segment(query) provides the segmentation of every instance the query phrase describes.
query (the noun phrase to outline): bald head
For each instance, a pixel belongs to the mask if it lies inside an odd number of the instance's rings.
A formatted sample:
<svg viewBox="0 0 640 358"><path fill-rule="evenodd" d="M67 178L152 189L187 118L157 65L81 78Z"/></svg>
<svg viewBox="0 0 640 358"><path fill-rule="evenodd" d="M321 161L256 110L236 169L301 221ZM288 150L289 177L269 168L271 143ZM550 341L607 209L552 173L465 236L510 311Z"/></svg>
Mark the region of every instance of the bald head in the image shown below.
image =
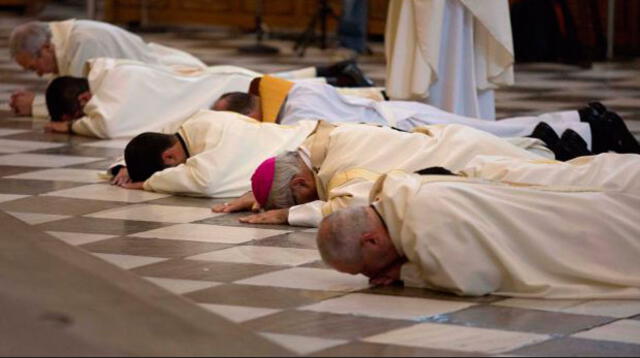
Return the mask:
<svg viewBox="0 0 640 358"><path fill-rule="evenodd" d="M13 30L10 36L9 43L10 55L23 69L35 72L40 76L50 73L58 73L58 68L54 46L51 42L52 34L48 23L36 21L32 21L18 26Z"/></svg>
<svg viewBox="0 0 640 358"><path fill-rule="evenodd" d="M353 274L361 273L373 278L389 265L396 261L399 256L395 249L384 224L372 208L363 206L343 209L333 213L325 218L320 225L317 237L318 248L321 256L326 263L341 272Z"/></svg>
<svg viewBox="0 0 640 358"><path fill-rule="evenodd" d="M216 101L212 107L213 110L220 111L229 111L239 113L255 119L262 122L262 114L260 104L260 99L255 95L243 92L230 92L224 94Z"/></svg>

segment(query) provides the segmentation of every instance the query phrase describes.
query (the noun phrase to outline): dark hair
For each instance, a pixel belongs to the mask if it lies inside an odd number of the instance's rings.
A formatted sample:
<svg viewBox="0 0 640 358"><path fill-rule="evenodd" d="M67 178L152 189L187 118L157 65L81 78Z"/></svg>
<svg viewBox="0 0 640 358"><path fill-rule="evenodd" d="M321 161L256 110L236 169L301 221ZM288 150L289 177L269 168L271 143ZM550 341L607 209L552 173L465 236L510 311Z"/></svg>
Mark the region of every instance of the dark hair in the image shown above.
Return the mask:
<svg viewBox="0 0 640 358"><path fill-rule="evenodd" d="M226 100L225 110L239 113L245 115L247 115L251 113L253 109L257 106L258 102L258 97L254 95L248 93L242 92L230 92L222 95L217 101Z"/></svg>
<svg viewBox="0 0 640 358"><path fill-rule="evenodd" d="M134 182L144 181L151 177L155 172L160 171L166 168L162 158L162 153L176 143L177 139L175 135L149 132L145 132L133 138L127 145L124 152L125 160L130 178Z"/></svg>
<svg viewBox="0 0 640 358"><path fill-rule="evenodd" d="M454 173L444 167L434 166L435 167L430 167L415 171L416 174L423 175L455 175Z"/></svg>
<svg viewBox="0 0 640 358"><path fill-rule="evenodd" d="M73 115L82 109L78 97L82 92L90 91L88 79L68 76L62 76L54 79L48 86L46 90L46 105L52 121L62 121L64 115Z"/></svg>

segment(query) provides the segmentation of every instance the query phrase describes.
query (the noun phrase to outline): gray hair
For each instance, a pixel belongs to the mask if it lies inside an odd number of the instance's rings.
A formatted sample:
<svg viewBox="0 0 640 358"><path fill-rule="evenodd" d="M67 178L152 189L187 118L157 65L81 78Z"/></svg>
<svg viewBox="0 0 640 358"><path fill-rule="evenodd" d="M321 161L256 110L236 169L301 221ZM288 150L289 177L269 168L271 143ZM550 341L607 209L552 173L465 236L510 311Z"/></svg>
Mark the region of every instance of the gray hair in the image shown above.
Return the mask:
<svg viewBox="0 0 640 358"><path fill-rule="evenodd" d="M317 241L318 249L323 260L330 265L337 263L348 265L356 265L362 262L363 256L359 238L365 233L373 231L375 229L374 225L364 205L359 207L352 207L339 210L331 214L324 219L320 226L317 237Z"/></svg>
<svg viewBox="0 0 640 358"><path fill-rule="evenodd" d="M32 56L37 56L40 50L46 43L50 42L52 36L50 28L48 23L36 21L31 21L16 27L11 33L9 43L10 54L13 59L18 53L25 52Z"/></svg>
<svg viewBox="0 0 640 358"><path fill-rule="evenodd" d="M278 209L291 207L295 205L294 197L290 185L292 178L302 172L300 156L296 151L290 151L276 156L275 169L272 186L270 190L268 199L264 209Z"/></svg>

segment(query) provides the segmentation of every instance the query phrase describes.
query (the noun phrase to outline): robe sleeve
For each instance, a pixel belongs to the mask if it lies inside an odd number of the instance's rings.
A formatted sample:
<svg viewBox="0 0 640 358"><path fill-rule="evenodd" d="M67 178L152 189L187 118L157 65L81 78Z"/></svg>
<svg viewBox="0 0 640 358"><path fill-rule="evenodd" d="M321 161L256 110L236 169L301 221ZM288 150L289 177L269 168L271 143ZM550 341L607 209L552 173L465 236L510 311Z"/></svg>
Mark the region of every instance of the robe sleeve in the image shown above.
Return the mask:
<svg viewBox="0 0 640 358"><path fill-rule="evenodd" d="M41 94L37 94L34 98L34 100L32 104L32 117L39 118L45 118L49 117L49 113L46 105L46 101L45 96Z"/></svg>
<svg viewBox="0 0 640 358"><path fill-rule="evenodd" d="M162 171L156 173L144 182L143 190L165 193L178 194L194 196L201 196L211 192L210 186L208 182L206 173L195 165L191 163L186 163L172 168L168 168Z"/></svg>
<svg viewBox="0 0 640 358"><path fill-rule="evenodd" d="M94 137L104 139L109 138L109 134L105 128L104 121L100 118L92 118L88 116L84 116L73 123L72 128L73 133L85 136Z"/></svg>
<svg viewBox="0 0 640 358"><path fill-rule="evenodd" d="M319 200L289 208L288 223L293 226L303 226L318 227L323 218L337 210L352 206L363 205L363 206L368 204L369 193L374 181L361 177L355 177L340 185L330 189L327 202Z"/></svg>

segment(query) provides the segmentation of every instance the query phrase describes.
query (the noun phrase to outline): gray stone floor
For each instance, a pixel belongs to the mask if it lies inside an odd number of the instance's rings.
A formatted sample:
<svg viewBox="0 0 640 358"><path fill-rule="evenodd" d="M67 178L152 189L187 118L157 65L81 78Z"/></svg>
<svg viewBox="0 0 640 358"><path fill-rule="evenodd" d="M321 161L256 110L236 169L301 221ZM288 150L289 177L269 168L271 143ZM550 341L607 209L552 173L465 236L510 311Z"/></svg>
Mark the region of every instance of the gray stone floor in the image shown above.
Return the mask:
<svg viewBox="0 0 640 358"><path fill-rule="evenodd" d="M7 105L12 90L24 87L42 91L46 82L22 71L8 59L7 36L13 25L26 20L10 14L0 14L0 200L1 222L13 229L2 234L3 247L17 250L24 280L33 280L34 301L46 284L41 274L46 267L29 261L43 259L8 243L22 235L45 247L50 255L67 249L66 262L74 265L79 273L100 272L91 277L106 285L110 281L126 281L128 285L119 288L136 298L118 303L131 308L128 316L115 308L117 301L97 300L95 310L82 310L88 302L78 301L74 313L80 315L109 309L107 302L114 305L112 315L101 315L105 327L111 327L115 318L131 323L133 340L138 340L138 345L100 346L89 344L100 339L87 333L61 351L76 354L177 354L180 344L162 351L162 343L175 336L175 330L163 332L151 327L159 322L141 317L155 315L153 309L166 313L169 305L185 331L196 330L184 322L189 316L198 329L196 335L180 335L182 347L199 347L186 354L246 354L246 350L234 343L239 340L257 355L390 356L467 355L547 356L640 356L640 301L561 300L557 301L510 299L495 297L461 298L419 289L368 287L366 278L341 274L325 268L315 249L315 231L286 226L250 226L237 223L238 214L220 215L210 212L211 205L220 200L177 197L111 187L97 176L121 152L126 140L99 140L42 132L43 121L12 117ZM597 63L591 70L545 63L516 66L516 86L497 92L498 117L578 108L591 100L599 100L621 114L636 134L640 131L640 60L621 63ZM273 41L284 50L277 57L254 57L237 54L236 47L251 43L251 37L230 37L227 31L184 31L142 35L148 40L188 50L210 64L235 64L265 73L331 62L330 54L311 48L304 58L294 57L289 42ZM373 44L374 55L360 58L361 68L379 84L384 83L384 62L381 44ZM29 298L4 290L0 315L19 321L18 301L31 302ZM47 289L49 295L69 296L69 292L92 290L79 283L60 286L56 290ZM0 355L35 352L27 338L11 350L0 349ZM4 323L0 343L17 335ZM201 344L208 333L215 344L208 346ZM2 250L5 258L16 257L11 251ZM158 296L166 306L157 305Z"/></svg>

